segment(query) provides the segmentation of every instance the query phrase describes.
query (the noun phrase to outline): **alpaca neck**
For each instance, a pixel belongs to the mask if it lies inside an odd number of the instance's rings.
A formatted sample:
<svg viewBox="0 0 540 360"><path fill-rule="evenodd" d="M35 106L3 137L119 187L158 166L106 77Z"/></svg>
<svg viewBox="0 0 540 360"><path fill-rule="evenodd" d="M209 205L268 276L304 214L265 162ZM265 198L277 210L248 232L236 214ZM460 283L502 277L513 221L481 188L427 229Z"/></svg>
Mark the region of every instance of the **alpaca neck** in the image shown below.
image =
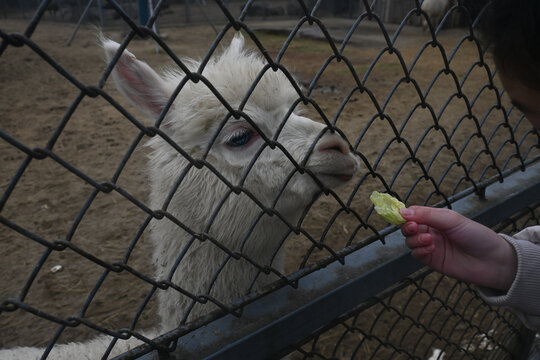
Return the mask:
<svg viewBox="0 0 540 360"><path fill-rule="evenodd" d="M156 279L168 280L194 296L208 296L214 298L221 303L226 304L276 279L276 277L262 273L251 261L262 267L270 266L283 271L283 256L275 253L286 232L286 226L276 216L272 217L265 214L255 223L256 214L261 213L261 209L244 195L231 194L219 211L214 215L213 222L209 222L210 213L203 203L194 199L185 201L192 206L182 206L183 202L172 202L168 210L172 215L196 233L206 233L210 239L193 236L168 219L162 219L152 224L151 235L154 245L154 264L156 264ZM158 290L158 308L165 330L171 330L184 321L200 317L217 308L211 301L203 305L174 289L170 288L165 290ZM179 191L176 196L180 199L188 199L194 193L190 191ZM218 204L222 197L217 196L213 204ZM214 189L213 194L220 193Z"/></svg>
<svg viewBox="0 0 540 360"><path fill-rule="evenodd" d="M207 168L197 169L193 167L185 174L179 186L174 188L187 164L180 156L169 156L159 149L151 156L150 169L150 204L153 209L163 209L173 216L176 222L166 218L152 221L150 233L153 246L153 258L156 280L168 280L191 295L184 294L172 288L157 291L158 309L165 331L175 328L182 322L202 316L218 307L210 302L202 305L191 297L207 296L214 298L221 303L226 304L277 278L261 273L258 267L271 266L281 272L283 268L283 255L275 253L289 228L276 216L269 216L245 193L236 194ZM167 207L163 207L172 188L176 190ZM218 169L227 178L234 178L234 174L226 174L226 169ZM189 231L184 230L177 222L183 224ZM193 234L206 234L208 238L198 236Z"/></svg>

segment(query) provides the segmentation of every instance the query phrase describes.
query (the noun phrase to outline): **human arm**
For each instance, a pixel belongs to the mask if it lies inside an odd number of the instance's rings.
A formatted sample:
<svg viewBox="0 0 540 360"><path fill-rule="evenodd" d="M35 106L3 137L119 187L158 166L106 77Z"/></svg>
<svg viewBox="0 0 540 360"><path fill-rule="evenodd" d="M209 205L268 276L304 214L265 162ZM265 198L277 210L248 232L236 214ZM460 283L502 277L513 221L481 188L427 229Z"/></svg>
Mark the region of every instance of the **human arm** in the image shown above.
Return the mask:
<svg viewBox="0 0 540 360"><path fill-rule="evenodd" d="M512 237L494 232L490 229L451 210L422 207L412 207L401 211L402 215L407 221L402 227L402 232L406 237L405 244L412 249L412 256L433 269L458 279L479 285L478 292L489 304L508 307L519 317L526 326L532 329L540 330L540 252L540 226L529 227Z"/></svg>

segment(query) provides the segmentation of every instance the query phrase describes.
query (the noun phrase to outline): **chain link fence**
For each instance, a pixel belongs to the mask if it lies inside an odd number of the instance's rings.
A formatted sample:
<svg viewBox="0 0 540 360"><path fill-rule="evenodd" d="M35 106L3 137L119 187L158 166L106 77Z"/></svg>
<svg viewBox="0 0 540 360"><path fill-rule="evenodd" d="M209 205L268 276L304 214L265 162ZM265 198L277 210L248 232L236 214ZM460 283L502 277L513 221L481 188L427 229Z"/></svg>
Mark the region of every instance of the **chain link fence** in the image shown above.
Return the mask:
<svg viewBox="0 0 540 360"><path fill-rule="evenodd" d="M527 358L522 351L518 334L520 325L508 312L486 305L470 285L458 282L424 268L390 287L311 335L306 342L297 348L298 358L340 359L345 358L378 359L440 359L444 358L489 359L502 359ZM538 204L533 204L494 227L494 231L512 234L525 227L538 224Z"/></svg>
<svg viewBox="0 0 540 360"><path fill-rule="evenodd" d="M314 340L296 350L305 358L337 359L352 358L396 359L467 358L485 359L490 358L508 359L520 357L518 334L520 325L506 315L486 306L478 297L473 289L465 284L456 283L438 274L431 274L428 270L424 269L396 284L372 300L362 304L358 309L336 320L337 325L312 335Z"/></svg>
<svg viewBox="0 0 540 360"><path fill-rule="evenodd" d="M538 134L511 104L497 80L495 67L479 41L476 27L483 13L478 3L460 1L449 5L440 25L431 23L426 32L419 25L428 16L421 8L421 1L282 1L216 1L156 2L146 25L140 27L134 2L88 2L88 9L97 9L105 34L121 43L116 57L106 65L93 29L82 27L75 36L74 21L88 19L83 8L61 21L51 9L75 12L67 2L42 1L36 4L2 1L3 20L0 24L0 110L0 222L1 226L0 347L37 346L45 357L61 344L91 339L104 334L111 336L98 357L141 358L150 356L188 358L278 358L289 353L291 358L422 359L525 359L533 338L509 311L485 305L471 287L422 268L407 256L398 233L375 215L368 198L373 190L390 192L407 203L460 208L464 202L477 210L467 214L506 234L539 223L535 190L493 207L487 216L477 209L503 193L485 194L520 173L534 185L535 167L539 157ZM360 161L360 171L345 185L331 190L282 144L278 134L266 136L241 172L240 180L232 179L209 154L217 149L218 130L205 141L206 152L192 153L166 131L165 113L153 118L150 126L142 120L143 115L121 96L108 77L125 47L156 69L165 66L180 68L186 75L175 85L177 102L201 85L212 95L199 105L220 107L219 130L238 118L251 119L246 107L266 73L280 73L298 97L282 116L280 130L301 105L305 116L325 125L325 130L307 150L307 158L326 131L338 134ZM233 103L224 93L228 88L214 85L205 71L238 30L243 33L248 46L263 59L256 75ZM204 284L199 289L154 272L152 228L167 223L188 240L181 253L172 254L175 269ZM146 158L157 160L143 143L164 140L173 156L184 160L185 167L178 169L164 199L149 199ZM292 168L269 205L248 183L265 149L283 153ZM294 175L311 176L319 191L293 220L278 205ZM158 318L160 294L175 294L186 305L175 329L153 333ZM266 218L271 218L284 228L267 258L248 252ZM175 196L195 173L209 173L218 185L182 200ZM176 201L188 212L200 206L200 196L213 190L218 194L216 201L197 212L203 226L190 226L190 219L167 209ZM240 227L242 246L230 248L214 229L223 217ZM236 197L248 197L254 213L240 217L226 205ZM196 268L185 267L192 246L208 254ZM249 269L244 280L226 278L227 268L239 263ZM114 351L131 338L138 347L120 355ZM232 300L222 295L220 284L239 288ZM195 68L187 58L202 59ZM278 253L285 256L283 265L278 264Z"/></svg>
<svg viewBox="0 0 540 360"><path fill-rule="evenodd" d="M313 335L313 341L299 349L304 358L401 358L405 359L452 358L476 358L480 359L495 358L506 359L520 357L519 342L514 334L519 333L519 324L506 313L485 305L470 286L450 280L441 275L432 273L427 269L422 269L408 278L394 285L370 301L363 304L351 314L347 314L338 320L334 328ZM328 342L325 337L333 336L335 340ZM319 338L322 345L330 342L331 346L319 345Z"/></svg>

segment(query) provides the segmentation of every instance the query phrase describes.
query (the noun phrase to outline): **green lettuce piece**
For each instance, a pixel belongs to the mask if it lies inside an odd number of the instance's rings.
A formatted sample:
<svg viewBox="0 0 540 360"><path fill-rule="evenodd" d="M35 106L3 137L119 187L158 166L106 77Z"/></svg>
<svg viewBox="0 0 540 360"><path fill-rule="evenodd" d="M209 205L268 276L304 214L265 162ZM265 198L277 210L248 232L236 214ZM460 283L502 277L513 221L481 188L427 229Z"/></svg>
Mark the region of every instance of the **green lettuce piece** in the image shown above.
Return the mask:
<svg viewBox="0 0 540 360"><path fill-rule="evenodd" d="M388 222L395 225L399 225L403 224L407 221L400 215L399 210L406 207L402 202L390 195L386 193L380 193L375 191L370 195L370 199L375 206L374 210Z"/></svg>

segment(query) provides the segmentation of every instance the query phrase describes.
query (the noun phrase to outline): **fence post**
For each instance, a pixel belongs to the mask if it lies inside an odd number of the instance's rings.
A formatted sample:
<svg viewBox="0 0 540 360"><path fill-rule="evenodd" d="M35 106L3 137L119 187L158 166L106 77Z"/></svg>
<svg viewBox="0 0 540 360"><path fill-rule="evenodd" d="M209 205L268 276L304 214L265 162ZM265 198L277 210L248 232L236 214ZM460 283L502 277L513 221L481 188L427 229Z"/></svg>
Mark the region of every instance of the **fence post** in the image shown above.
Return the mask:
<svg viewBox="0 0 540 360"><path fill-rule="evenodd" d="M186 23L189 23L190 21L190 11L189 4L190 0L185 0L185 15Z"/></svg>
<svg viewBox="0 0 540 360"><path fill-rule="evenodd" d="M148 2L145 0L138 0L138 6L139 20L139 24L143 26L146 25L147 22L149 18L149 11Z"/></svg>
<svg viewBox="0 0 540 360"><path fill-rule="evenodd" d="M94 0L89 0L89 1L82 14L71 35L66 44L66 46L70 46L77 32L85 18Z"/></svg>
<svg viewBox="0 0 540 360"><path fill-rule="evenodd" d="M536 336L536 332L531 330L527 333L527 337L525 341L525 345L523 348L523 352L519 355L519 360L540 360L540 355L534 348L534 344Z"/></svg>

